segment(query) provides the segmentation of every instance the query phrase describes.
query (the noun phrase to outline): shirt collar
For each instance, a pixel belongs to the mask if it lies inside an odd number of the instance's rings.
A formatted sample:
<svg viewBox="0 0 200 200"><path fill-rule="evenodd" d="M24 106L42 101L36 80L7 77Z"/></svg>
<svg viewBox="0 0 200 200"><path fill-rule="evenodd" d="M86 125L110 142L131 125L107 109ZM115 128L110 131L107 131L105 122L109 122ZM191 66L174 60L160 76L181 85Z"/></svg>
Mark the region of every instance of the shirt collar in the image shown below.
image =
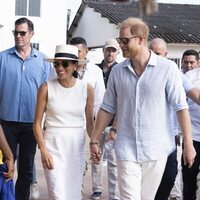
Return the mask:
<svg viewBox="0 0 200 200"><path fill-rule="evenodd" d="M148 50L150 51L150 56L149 60L147 64L147 67L156 67L157 65L157 56L152 50ZM130 59L127 59L123 62L125 62L123 66L124 67L132 68Z"/></svg>
<svg viewBox="0 0 200 200"><path fill-rule="evenodd" d="M37 57L39 52L37 50L32 47L31 48L31 52L29 56L33 57ZM16 53L14 54L19 55L17 51L16 47L12 47L9 52L9 53L13 54Z"/></svg>

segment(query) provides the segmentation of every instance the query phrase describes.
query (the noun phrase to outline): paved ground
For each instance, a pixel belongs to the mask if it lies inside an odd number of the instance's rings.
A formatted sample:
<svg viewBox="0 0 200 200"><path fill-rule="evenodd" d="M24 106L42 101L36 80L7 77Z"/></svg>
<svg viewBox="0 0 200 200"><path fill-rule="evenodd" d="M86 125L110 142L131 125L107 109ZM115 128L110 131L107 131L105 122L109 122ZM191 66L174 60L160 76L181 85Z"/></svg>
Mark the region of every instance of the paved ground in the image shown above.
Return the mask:
<svg viewBox="0 0 200 200"><path fill-rule="evenodd" d="M41 166L40 154L38 150L36 156L36 161L37 175L38 183L40 194L40 200L48 200L47 192L46 183L44 175L42 165ZM89 170L87 174L86 175L84 183L85 183L85 190L83 196L83 200L88 200L90 195L91 195L92 191L91 190L91 175L90 177L91 172L91 168L89 166ZM101 200L107 200L107 181L106 170L106 166L104 166L104 173L103 182L105 187L104 187L105 189L102 195Z"/></svg>

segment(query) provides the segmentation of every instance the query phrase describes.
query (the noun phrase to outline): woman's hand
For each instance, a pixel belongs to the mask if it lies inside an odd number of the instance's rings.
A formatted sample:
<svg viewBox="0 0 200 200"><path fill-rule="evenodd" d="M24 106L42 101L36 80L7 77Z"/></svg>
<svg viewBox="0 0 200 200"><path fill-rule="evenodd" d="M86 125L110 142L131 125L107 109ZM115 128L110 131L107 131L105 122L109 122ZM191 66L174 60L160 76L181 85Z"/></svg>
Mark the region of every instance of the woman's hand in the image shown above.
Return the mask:
<svg viewBox="0 0 200 200"><path fill-rule="evenodd" d="M43 150L45 151L41 151L41 156L42 164L44 168L45 169L52 170L54 165L53 158L47 150Z"/></svg>

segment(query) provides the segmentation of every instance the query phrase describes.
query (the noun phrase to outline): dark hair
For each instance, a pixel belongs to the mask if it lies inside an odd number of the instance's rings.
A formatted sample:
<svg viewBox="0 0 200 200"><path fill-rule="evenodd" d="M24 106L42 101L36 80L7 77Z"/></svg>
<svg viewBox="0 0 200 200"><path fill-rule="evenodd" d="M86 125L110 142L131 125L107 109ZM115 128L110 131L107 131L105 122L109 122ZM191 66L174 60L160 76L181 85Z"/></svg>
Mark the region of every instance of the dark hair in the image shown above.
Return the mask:
<svg viewBox="0 0 200 200"><path fill-rule="evenodd" d="M24 17L20 18L15 21L15 26L20 25L24 23L26 23L28 26L28 30L30 31L34 31L34 26L32 22L33 21L31 21L28 19Z"/></svg>
<svg viewBox="0 0 200 200"><path fill-rule="evenodd" d="M73 77L78 78L78 73L76 69L72 74Z"/></svg>
<svg viewBox="0 0 200 200"><path fill-rule="evenodd" d="M182 61L184 57L187 56L195 56L196 60L199 61L199 54L196 50L190 49L188 50L186 50L183 54L182 59Z"/></svg>
<svg viewBox="0 0 200 200"><path fill-rule="evenodd" d="M73 77L78 78L78 73L76 69L72 74ZM71 60L72 63L74 64L78 63L78 61Z"/></svg>
<svg viewBox="0 0 200 200"><path fill-rule="evenodd" d="M85 39L81 37L74 37L69 40L69 44L74 45L82 44L83 45L86 47L87 47L87 43Z"/></svg>

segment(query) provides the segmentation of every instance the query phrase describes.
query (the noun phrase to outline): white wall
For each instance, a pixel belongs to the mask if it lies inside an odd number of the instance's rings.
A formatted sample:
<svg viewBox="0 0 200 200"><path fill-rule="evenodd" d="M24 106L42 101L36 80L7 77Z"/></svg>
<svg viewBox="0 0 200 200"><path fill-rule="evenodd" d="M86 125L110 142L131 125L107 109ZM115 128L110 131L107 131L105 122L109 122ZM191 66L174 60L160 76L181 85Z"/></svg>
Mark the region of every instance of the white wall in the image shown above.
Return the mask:
<svg viewBox="0 0 200 200"><path fill-rule="evenodd" d="M80 36L86 39L88 44L88 47L99 46L103 45L106 40L110 38L114 38L118 37L118 29L116 25L109 23L109 20L106 18L102 18L100 13L96 12L94 12L94 9L87 7L86 8L79 22L78 26L73 35L73 37L78 36Z"/></svg>
<svg viewBox="0 0 200 200"><path fill-rule="evenodd" d="M168 55L166 55L170 58L181 58L183 53L185 53L183 52L189 49L193 49L197 51L200 51L200 47L199 45L191 44L168 44L167 47L168 51Z"/></svg>

